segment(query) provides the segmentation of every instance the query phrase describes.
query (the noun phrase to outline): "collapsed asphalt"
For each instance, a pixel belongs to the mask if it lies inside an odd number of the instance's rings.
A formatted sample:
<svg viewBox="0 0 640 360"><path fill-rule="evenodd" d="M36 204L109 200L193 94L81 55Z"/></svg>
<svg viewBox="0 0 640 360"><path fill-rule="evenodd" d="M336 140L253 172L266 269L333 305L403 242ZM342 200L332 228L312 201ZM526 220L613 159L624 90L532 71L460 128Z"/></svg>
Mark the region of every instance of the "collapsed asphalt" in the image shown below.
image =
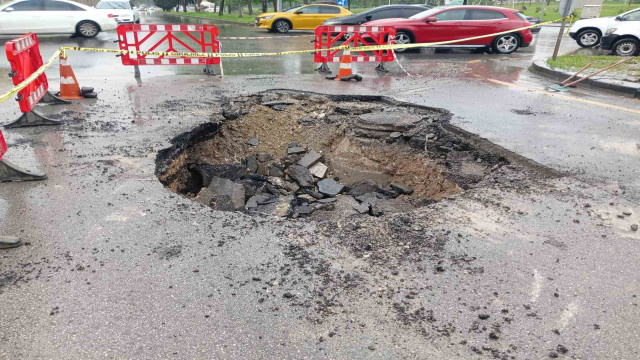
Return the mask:
<svg viewBox="0 0 640 360"><path fill-rule="evenodd" d="M483 141L449 124L451 114L445 110L398 102L388 97L372 96L327 96L306 92L284 91L269 91L264 93L227 99L221 106L221 113L213 114L210 121L172 139L173 146L158 153L156 172L160 181L172 190L218 210L268 214L287 217L343 218L359 212L379 216L386 213L405 212L473 187L486 176L513 160L522 163L523 159L508 151ZM545 172L551 172L540 166L532 166Z"/></svg>
<svg viewBox="0 0 640 360"><path fill-rule="evenodd" d="M47 171L49 179L42 182L0 184L0 228L4 235L22 236L25 246L0 252L0 324L0 357L13 358L348 358L442 358L446 359L495 358L638 358L638 263L640 234L630 229L640 221L636 141L637 119L629 113L499 85L469 76L367 77L359 85L325 81L320 75L210 78L198 76L144 78L140 84L125 76L105 79L79 71L98 89L99 98L65 106L45 106L41 110L66 122L63 126L4 131L11 149L7 155L13 162ZM564 177L524 178L517 164L503 169L498 180L418 210L409 217L397 214L387 223L371 217L317 225L214 211L165 189L154 174L157 152L170 146L169 140L209 121L225 99L275 88L287 88L337 94L391 94L393 98L452 111L452 123L561 173ZM589 94L589 98L637 110L638 101ZM17 105L5 102L0 112L7 121L17 115ZM517 84L539 88L544 81L522 74ZM456 66L456 73L473 72L474 64Z"/></svg>

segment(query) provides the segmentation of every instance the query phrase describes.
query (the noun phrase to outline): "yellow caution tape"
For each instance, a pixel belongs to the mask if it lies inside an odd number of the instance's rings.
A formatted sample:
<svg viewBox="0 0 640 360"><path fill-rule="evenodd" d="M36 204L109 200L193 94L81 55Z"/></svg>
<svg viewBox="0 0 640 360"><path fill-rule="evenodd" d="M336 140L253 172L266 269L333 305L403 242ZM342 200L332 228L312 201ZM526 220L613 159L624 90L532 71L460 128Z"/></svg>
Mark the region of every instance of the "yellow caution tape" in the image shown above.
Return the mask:
<svg viewBox="0 0 640 360"><path fill-rule="evenodd" d="M105 52L123 54L133 54L149 56L180 57L215 58L238 58L249 57L276 56L296 54L304 54L325 51L341 50L348 49L354 52L361 51L383 50L412 48L431 47L441 45L451 44L502 35L542 26L555 22L569 18L573 18L573 16L569 16L564 18L501 32L461 39L429 43L425 43L373 45L353 47L347 45L343 45L330 48L321 49L296 50L279 52L257 53L193 53L171 52L156 52L128 50L73 47L62 47L63 55L66 50L97 52Z"/></svg>
<svg viewBox="0 0 640 360"><path fill-rule="evenodd" d="M313 49L263 53L196 53L140 51L112 49L74 47L62 47L53 54L50 59L28 78L4 94L0 95L0 102L7 100L27 86L46 70L61 53L66 58L66 50L79 51L100 52L122 54L133 54L149 56L180 57L213 58L238 58L249 57L276 56L298 54L305 54L326 51L343 50L348 49L354 52L363 51L384 50L412 48L431 47L441 45L451 44L502 35L542 26L555 22L568 19L573 19L572 16L506 31L462 39L445 41L432 43L424 43L375 45L352 47L345 45L324 49Z"/></svg>

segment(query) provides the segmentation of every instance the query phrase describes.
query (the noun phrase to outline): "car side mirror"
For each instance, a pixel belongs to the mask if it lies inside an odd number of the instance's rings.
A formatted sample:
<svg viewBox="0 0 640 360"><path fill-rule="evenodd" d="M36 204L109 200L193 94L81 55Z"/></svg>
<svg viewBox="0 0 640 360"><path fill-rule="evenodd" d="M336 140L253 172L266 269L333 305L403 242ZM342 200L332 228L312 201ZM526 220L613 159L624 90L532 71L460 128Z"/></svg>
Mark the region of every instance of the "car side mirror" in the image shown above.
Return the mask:
<svg viewBox="0 0 640 360"><path fill-rule="evenodd" d="M4 9L3 12L12 12L15 10L11 7L8 7Z"/></svg>
<svg viewBox="0 0 640 360"><path fill-rule="evenodd" d="M297 11L293 14L303 14L303 11Z"/></svg>
<svg viewBox="0 0 640 360"><path fill-rule="evenodd" d="M433 16L431 16L426 18L425 22L436 22L438 21L437 17Z"/></svg>
<svg viewBox="0 0 640 360"><path fill-rule="evenodd" d="M621 21L622 19L622 17L620 16L616 16L615 19L617 21Z"/></svg>
<svg viewBox="0 0 640 360"><path fill-rule="evenodd" d="M367 21L371 20L372 19L372 15L371 14L367 14L365 17Z"/></svg>

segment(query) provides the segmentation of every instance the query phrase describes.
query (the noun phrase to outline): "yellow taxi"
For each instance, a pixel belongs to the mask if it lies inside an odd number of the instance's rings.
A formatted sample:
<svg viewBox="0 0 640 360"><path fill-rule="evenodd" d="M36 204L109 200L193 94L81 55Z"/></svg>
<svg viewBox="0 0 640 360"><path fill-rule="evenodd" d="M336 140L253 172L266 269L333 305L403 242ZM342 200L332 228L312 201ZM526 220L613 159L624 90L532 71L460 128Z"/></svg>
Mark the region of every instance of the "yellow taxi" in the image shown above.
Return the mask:
<svg viewBox="0 0 640 360"><path fill-rule="evenodd" d="M280 12L264 13L259 14L255 20L256 27L267 29L274 32L285 33L291 30L311 30L322 24L326 20L331 18L352 15L350 11L342 7L334 5L316 4L310 4Z"/></svg>

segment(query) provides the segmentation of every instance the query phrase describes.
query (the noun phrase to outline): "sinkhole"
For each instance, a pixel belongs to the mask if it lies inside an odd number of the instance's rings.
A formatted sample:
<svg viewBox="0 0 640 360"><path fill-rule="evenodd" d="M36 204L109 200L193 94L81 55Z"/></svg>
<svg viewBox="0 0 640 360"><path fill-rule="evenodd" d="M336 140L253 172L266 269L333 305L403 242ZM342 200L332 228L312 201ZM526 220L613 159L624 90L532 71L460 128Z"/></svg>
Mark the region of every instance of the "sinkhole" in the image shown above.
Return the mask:
<svg viewBox="0 0 640 360"><path fill-rule="evenodd" d="M252 95L227 99L209 121L174 138L171 147L161 150L157 157L156 176L170 190L221 211L238 211L282 217L321 220L351 216L377 216L410 211L480 185L485 177L510 162L513 154L477 136L464 131L450 124L451 114L448 110L400 102L381 96L329 95L281 90L274 90Z"/></svg>

